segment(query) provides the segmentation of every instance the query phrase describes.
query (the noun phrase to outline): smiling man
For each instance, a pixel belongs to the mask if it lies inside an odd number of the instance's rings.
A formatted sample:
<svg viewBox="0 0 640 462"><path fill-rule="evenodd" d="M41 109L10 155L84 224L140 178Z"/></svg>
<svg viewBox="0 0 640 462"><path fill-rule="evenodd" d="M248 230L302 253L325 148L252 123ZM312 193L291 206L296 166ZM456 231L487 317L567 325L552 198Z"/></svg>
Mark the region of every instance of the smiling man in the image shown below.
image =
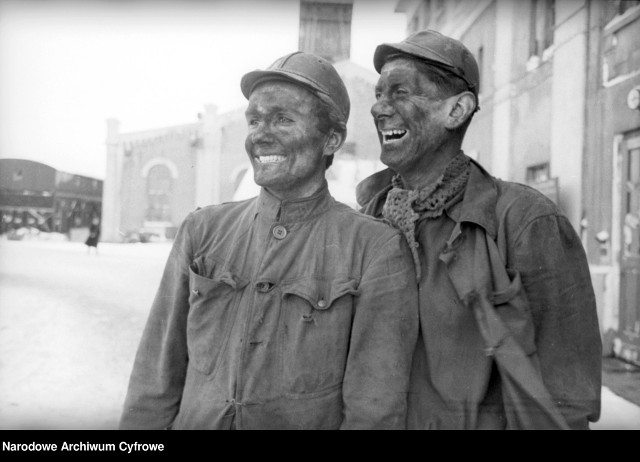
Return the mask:
<svg viewBox="0 0 640 462"><path fill-rule="evenodd" d="M407 428L413 429L517 429L588 428L589 421L597 421L600 412L601 344L594 296L586 257L576 232L557 206L537 191L523 185L497 180L461 150L465 132L478 108L479 71L474 57L462 43L434 31L419 31L399 43L379 45L374 53L374 66L380 74L372 113L381 144L381 161L389 167L358 184L357 198L365 213L383 218L403 232L412 250L419 283L420 333L412 368Z"/></svg>
<svg viewBox="0 0 640 462"><path fill-rule="evenodd" d="M245 201L208 206L191 213L180 227L138 350L121 419L121 428L230 429L405 429L410 364L418 333L417 296L410 251L401 234L384 223L336 202L328 192L325 172L345 138L350 105L346 87L331 64L318 56L297 52L278 59L269 69L250 72L241 79L241 90L248 99L246 150L253 165L255 182L262 187L258 197Z"/></svg>

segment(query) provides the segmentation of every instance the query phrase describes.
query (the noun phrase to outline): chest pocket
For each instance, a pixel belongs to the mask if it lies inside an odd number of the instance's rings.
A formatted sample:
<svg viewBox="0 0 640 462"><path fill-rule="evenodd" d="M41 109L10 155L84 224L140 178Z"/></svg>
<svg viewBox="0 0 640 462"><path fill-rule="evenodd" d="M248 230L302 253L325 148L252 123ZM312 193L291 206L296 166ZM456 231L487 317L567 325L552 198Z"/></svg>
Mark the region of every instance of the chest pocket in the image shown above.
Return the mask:
<svg viewBox="0 0 640 462"><path fill-rule="evenodd" d="M203 277L190 268L189 281L190 292L189 299L190 308L187 323L187 341L190 364L199 371L205 374L213 374L221 352L225 349L236 312L241 290L249 282L227 271L216 274L211 278Z"/></svg>
<svg viewBox="0 0 640 462"><path fill-rule="evenodd" d="M283 373L286 394L303 395L323 392L337 387L342 383L348 350L354 307L354 301L358 294L357 280L348 278L328 278L309 277L298 279L282 286L283 308L281 318Z"/></svg>

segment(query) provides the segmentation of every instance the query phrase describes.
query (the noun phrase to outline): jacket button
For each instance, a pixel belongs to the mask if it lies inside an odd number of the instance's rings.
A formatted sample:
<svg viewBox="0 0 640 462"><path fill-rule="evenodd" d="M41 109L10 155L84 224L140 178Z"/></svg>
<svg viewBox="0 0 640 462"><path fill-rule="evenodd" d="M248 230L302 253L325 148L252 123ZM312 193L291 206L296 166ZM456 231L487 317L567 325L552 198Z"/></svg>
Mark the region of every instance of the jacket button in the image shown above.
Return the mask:
<svg viewBox="0 0 640 462"><path fill-rule="evenodd" d="M272 233L275 238L279 240L281 240L285 238L287 234L287 231L285 227L281 225L278 225L273 228Z"/></svg>
<svg viewBox="0 0 640 462"><path fill-rule="evenodd" d="M320 299L322 300L319 300L317 304L319 306L317 307L323 308L327 305L326 301L324 299Z"/></svg>

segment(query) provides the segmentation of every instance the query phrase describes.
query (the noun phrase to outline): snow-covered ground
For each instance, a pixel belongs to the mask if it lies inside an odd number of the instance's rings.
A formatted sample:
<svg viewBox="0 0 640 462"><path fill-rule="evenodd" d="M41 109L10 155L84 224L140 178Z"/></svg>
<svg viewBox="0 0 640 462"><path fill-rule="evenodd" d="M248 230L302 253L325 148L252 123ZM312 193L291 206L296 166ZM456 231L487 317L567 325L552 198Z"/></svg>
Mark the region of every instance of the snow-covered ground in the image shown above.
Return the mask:
<svg viewBox="0 0 640 462"><path fill-rule="evenodd" d="M98 255L88 254L83 243L35 241L0 241L0 429L19 428L108 429L116 427L136 347L169 250L169 244L98 244Z"/></svg>
<svg viewBox="0 0 640 462"><path fill-rule="evenodd" d="M89 254L82 243L35 239L19 241L0 240L0 429L116 429L137 344L170 248L168 243L122 244L99 243L97 255ZM604 389L602 419L592 429L640 429L640 408Z"/></svg>
<svg viewBox="0 0 640 462"><path fill-rule="evenodd" d="M590 427L595 430L640 430L640 407L616 395L607 387L603 387L601 396L602 400L602 410L600 420Z"/></svg>

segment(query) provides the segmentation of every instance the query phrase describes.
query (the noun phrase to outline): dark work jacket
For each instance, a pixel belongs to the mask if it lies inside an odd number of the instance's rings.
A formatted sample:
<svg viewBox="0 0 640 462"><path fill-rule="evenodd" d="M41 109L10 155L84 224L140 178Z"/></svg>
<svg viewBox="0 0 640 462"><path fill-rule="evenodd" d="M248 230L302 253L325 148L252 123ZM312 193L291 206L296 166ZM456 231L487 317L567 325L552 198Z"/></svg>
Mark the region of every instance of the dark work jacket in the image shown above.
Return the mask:
<svg viewBox="0 0 640 462"><path fill-rule="evenodd" d="M442 217L418 222L416 236L422 263L422 277L419 290L421 333L413 364L408 415L408 428L473 429L526 428L514 415L527 409L511 409L514 403L506 398L505 382L476 320L475 303L492 303L539 374L548 393L569 428L584 429L599 417L600 405L602 348L593 290L587 261L581 242L570 223L550 200L530 187L495 179L474 161L468 184L461 200L447 207ZM358 184L357 196L363 212L380 218L393 172L384 169ZM519 290L492 293L495 275L500 273L509 277L509 284ZM487 243L498 249L500 263L490 262Z"/></svg>
<svg viewBox="0 0 640 462"><path fill-rule="evenodd" d="M256 199L205 207L190 214L179 228L136 356L120 426L124 429L223 429L314 429L363 428L404 429L411 358L418 334L417 293L408 245L397 231L334 200L325 187L311 198L282 202L263 189Z"/></svg>

